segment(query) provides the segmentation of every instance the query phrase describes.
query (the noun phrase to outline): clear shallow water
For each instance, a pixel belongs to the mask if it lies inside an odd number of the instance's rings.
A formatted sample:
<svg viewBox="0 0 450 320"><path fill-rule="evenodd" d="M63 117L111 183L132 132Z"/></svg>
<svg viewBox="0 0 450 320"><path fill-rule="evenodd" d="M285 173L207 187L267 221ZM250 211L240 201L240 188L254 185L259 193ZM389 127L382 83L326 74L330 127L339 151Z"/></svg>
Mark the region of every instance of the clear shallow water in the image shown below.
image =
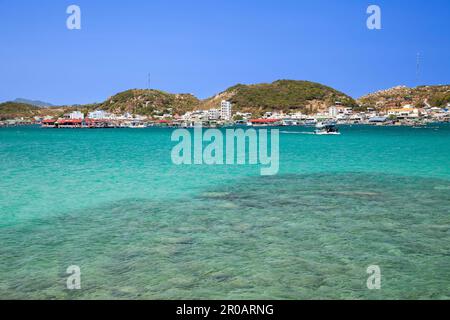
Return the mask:
<svg viewBox="0 0 450 320"><path fill-rule="evenodd" d="M425 129L382 127L344 127L342 136L316 136L299 133L308 129L283 128L280 140L280 175L262 178L256 166L174 166L170 160L170 129L128 130L45 130L37 128L0 128L0 298L98 299L102 298L187 299L309 299L313 298L350 299L450 299L450 126L436 125ZM66 267L78 264L82 270L82 291L65 291ZM366 268L374 263L382 267L382 290L374 292L366 289Z"/></svg>

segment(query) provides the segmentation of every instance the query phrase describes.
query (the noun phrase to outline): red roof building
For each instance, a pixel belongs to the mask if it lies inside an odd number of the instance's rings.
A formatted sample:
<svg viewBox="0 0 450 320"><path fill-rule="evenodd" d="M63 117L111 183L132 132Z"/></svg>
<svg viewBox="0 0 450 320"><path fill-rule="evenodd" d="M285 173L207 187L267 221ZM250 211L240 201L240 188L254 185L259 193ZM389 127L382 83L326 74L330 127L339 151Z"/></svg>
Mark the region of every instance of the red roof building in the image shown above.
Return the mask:
<svg viewBox="0 0 450 320"><path fill-rule="evenodd" d="M56 121L57 120L51 119L46 119L42 121L42 124L54 124Z"/></svg>
<svg viewBox="0 0 450 320"><path fill-rule="evenodd" d="M283 120L275 119L253 119L249 121L253 124L273 124L281 122Z"/></svg>
<svg viewBox="0 0 450 320"><path fill-rule="evenodd" d="M57 124L62 125L69 125L82 124L82 120L76 119L59 119L57 122Z"/></svg>

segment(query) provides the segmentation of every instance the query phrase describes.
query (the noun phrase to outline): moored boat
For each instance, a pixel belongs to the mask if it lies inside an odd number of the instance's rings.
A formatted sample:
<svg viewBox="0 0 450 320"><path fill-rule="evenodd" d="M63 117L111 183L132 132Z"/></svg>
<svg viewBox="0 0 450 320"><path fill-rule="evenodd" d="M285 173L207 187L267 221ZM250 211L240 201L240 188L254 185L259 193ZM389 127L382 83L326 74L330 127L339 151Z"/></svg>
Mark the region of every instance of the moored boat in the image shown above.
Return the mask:
<svg viewBox="0 0 450 320"><path fill-rule="evenodd" d="M138 121L135 121L131 122L129 126L128 127L128 128L137 129L142 129L147 127L145 123Z"/></svg>

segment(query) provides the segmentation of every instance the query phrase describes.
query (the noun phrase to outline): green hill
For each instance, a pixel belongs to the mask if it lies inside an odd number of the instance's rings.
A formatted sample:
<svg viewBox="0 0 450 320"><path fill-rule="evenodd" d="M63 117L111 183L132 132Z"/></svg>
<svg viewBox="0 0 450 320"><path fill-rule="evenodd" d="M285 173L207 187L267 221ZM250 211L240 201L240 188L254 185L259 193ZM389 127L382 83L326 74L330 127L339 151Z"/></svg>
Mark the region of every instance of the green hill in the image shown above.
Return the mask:
<svg viewBox="0 0 450 320"><path fill-rule="evenodd" d="M269 84L267 83L251 85L238 84L215 96L202 102L203 109L219 106L221 100L227 100L233 103L233 110L238 111L251 112L257 115L268 111L281 110L285 112L295 112L300 111L304 113L311 113L325 110L337 101L341 102L344 106L355 107L356 103L351 97L330 87L317 83L306 81L280 80Z"/></svg>
<svg viewBox="0 0 450 320"><path fill-rule="evenodd" d="M370 107L378 109L398 108L408 104L421 108L426 106L437 107L445 107L450 101L450 85L441 85L437 86L420 86L415 88L411 88L404 86L400 86L385 90L384 90L369 94L358 99L358 103L365 107Z"/></svg>
<svg viewBox="0 0 450 320"><path fill-rule="evenodd" d="M330 87L321 84L305 81L281 80L268 84L245 85L239 84L211 98L202 101L190 94L172 94L157 90L143 90L135 89L122 92L111 97L95 107L111 112L118 113L127 112L146 115L171 113L178 114L197 109L219 108L221 100L227 100L233 102L233 111L251 112L257 116L267 111L282 110L286 112L298 111L309 113L327 109L331 105L338 101L347 106L356 106L355 101L349 96Z"/></svg>
<svg viewBox="0 0 450 320"><path fill-rule="evenodd" d="M9 119L19 117L31 117L37 114L40 108L32 105L22 103L10 102L0 103L0 118L3 119Z"/></svg>
<svg viewBox="0 0 450 320"><path fill-rule="evenodd" d="M190 94L171 94L163 91L155 90L148 90L132 89L117 94L109 98L104 102L96 106L96 108L115 113L122 113L127 112L137 114L146 115L172 113L182 113L196 108L199 104L200 100Z"/></svg>
<svg viewBox="0 0 450 320"><path fill-rule="evenodd" d="M60 117L65 113L80 109L77 107L50 107L44 108L24 103L12 102L6 102L0 104L0 120L11 119L21 117L27 118L31 118L35 116L47 116ZM87 108L83 109L87 111Z"/></svg>

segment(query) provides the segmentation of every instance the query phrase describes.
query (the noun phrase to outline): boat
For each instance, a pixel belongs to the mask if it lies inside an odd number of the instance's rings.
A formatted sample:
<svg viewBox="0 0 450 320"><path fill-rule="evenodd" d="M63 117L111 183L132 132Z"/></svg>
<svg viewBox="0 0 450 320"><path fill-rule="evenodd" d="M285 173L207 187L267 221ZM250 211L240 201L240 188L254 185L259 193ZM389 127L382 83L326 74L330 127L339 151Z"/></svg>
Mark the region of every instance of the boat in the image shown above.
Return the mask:
<svg viewBox="0 0 450 320"><path fill-rule="evenodd" d="M129 126L128 127L128 128L137 129L142 129L148 127L144 124L146 123L138 122L132 121L134 122L131 122Z"/></svg>
<svg viewBox="0 0 450 320"><path fill-rule="evenodd" d="M318 135L339 135L341 134L335 123L318 123L316 126L315 134Z"/></svg>
<svg viewBox="0 0 450 320"><path fill-rule="evenodd" d="M317 119L313 118L307 118L304 123L305 126L315 126L317 123Z"/></svg>
<svg viewBox="0 0 450 320"><path fill-rule="evenodd" d="M237 127L244 127L249 126L249 122L248 122L245 120L237 120L236 122L235 120L234 126Z"/></svg>

